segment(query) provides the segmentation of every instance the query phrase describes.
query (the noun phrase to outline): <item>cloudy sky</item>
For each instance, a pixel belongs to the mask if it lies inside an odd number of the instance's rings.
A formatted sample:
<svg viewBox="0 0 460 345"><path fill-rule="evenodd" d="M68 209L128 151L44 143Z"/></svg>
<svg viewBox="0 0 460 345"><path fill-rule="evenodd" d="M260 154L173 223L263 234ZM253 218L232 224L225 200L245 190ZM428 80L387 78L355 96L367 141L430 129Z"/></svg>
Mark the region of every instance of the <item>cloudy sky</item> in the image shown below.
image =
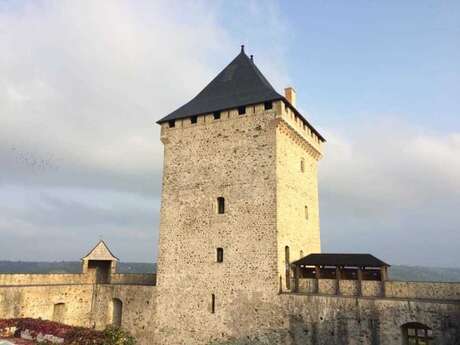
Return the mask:
<svg viewBox="0 0 460 345"><path fill-rule="evenodd" d="M240 44L244 43L259 67L279 91L290 84L296 88L299 108L328 140L325 156L320 165L320 191L323 252L370 252L393 264L403 264L460 267L460 56L460 3L456 1L327 1L276 2L268 1L2 1L0 5L0 260L74 260L79 258L100 238L104 238L123 261L155 261L160 199L162 152L158 128L154 122L192 97L238 54Z"/></svg>

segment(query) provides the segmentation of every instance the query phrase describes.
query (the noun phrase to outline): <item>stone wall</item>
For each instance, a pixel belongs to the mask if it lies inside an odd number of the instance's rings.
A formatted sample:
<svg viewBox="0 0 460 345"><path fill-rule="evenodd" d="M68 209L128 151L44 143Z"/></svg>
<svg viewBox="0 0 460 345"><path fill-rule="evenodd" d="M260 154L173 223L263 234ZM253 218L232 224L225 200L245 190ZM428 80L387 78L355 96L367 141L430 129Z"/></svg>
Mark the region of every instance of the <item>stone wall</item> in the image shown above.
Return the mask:
<svg viewBox="0 0 460 345"><path fill-rule="evenodd" d="M319 214L317 167L321 154L321 143L317 136L294 114L290 108L285 107L283 102L276 102L277 125L276 130L276 168L277 186L276 193L277 201L276 205L278 254L278 270L283 273L290 264L286 262L286 247L289 247L289 261L293 262L308 254L321 252ZM282 281L287 281L284 273Z"/></svg>
<svg viewBox="0 0 460 345"><path fill-rule="evenodd" d="M385 281L384 283L377 281L369 281L363 280L361 288L363 297L381 297L383 292L382 284L384 284L385 298L421 299L440 300L446 301L453 300L460 300L460 283L424 282ZM340 294L347 296L357 296L359 291L357 280L340 280ZM320 279L318 294L332 295L336 294L336 279ZM299 293L314 293L315 279L301 278L299 281Z"/></svg>
<svg viewBox="0 0 460 345"><path fill-rule="evenodd" d="M285 294L280 296L281 303L285 317L283 330L275 333L281 334L282 344L314 345L403 345L402 332L401 327L407 322L418 322L424 324L433 329L434 344L441 345L453 345L460 344L460 304L439 302L389 299L381 298L364 298L325 296L312 296Z"/></svg>
<svg viewBox="0 0 460 345"><path fill-rule="evenodd" d="M146 345L151 343L154 332L156 297L155 274L116 274L112 276L117 284L94 284L94 275L84 274L10 274L1 276L1 281L6 284L0 286L0 319L30 317L56 321L70 325L103 329L113 321L113 300L118 299L122 303L121 326L131 332L138 340L139 345ZM63 308L64 312L56 319L55 306L59 304L64 304ZM63 284L66 279L69 284Z"/></svg>
<svg viewBox="0 0 460 345"><path fill-rule="evenodd" d="M392 281L387 281L385 284L385 295L388 297L419 299L423 298L432 299L440 299L444 300L448 299L455 300L460 300L460 283L449 283L427 282L414 282Z"/></svg>
<svg viewBox="0 0 460 345"><path fill-rule="evenodd" d="M239 315L243 315L254 307L252 303L239 304L239 314L226 318L230 324L241 327L234 337L224 340L217 340L202 344L225 345L404 345L403 338L402 325L411 322L419 322L433 329L434 345L460 345L460 303L426 301L405 299L361 298L341 296L308 295L284 293L263 305L259 304L260 313L270 312L265 315L271 319L270 327L251 328L250 325L240 324L237 319Z"/></svg>
<svg viewBox="0 0 460 345"><path fill-rule="evenodd" d="M83 326L87 327L91 326L91 308L94 289L94 285L90 284L73 285L56 285L0 286L0 318L20 318L24 317L39 318L53 320L53 315L54 305L60 303L65 303L65 311L62 319L56 321L78 326Z"/></svg>
<svg viewBox="0 0 460 345"><path fill-rule="evenodd" d="M125 274L116 273L111 275L111 279L110 280L111 284L122 284L143 285L155 285L156 283L156 274L137 274L133 273Z"/></svg>
<svg viewBox="0 0 460 345"><path fill-rule="evenodd" d="M366 297L380 296L382 292L382 286L381 282L377 281L362 281L362 295Z"/></svg>
<svg viewBox="0 0 460 345"><path fill-rule="evenodd" d="M158 264L159 322L160 342L167 344L200 343L215 338L221 338L242 330L245 324L235 327L227 322L237 311L242 302L253 306L250 313L238 317L237 323L245 322L253 329L272 323L258 307L276 296L281 284L286 284L286 246L289 247L289 261L297 259L303 254L320 251L316 165L320 155L320 142L317 136L280 101L276 101L271 109L265 109L263 104L247 106L245 114L239 115L237 109L221 112L218 120L211 114L204 114L197 117L196 123L191 123L191 119L176 120L173 128L167 123L162 124L161 136L164 147L163 190L162 199ZM225 198L226 214L218 214L216 199L221 196ZM224 259L222 263L216 263L216 248L224 248ZM305 171L300 171L302 159ZM305 205L309 215L306 220Z"/></svg>
<svg viewBox="0 0 460 345"><path fill-rule="evenodd" d="M240 321L257 326L258 322L269 323L270 319L259 319L256 306L247 314L241 315L238 311L240 304L253 299L263 302L276 294L279 288L279 279L277 263L275 144L276 138L275 109L265 110L263 104L246 107L245 115L239 115L237 109L221 112L220 119L214 119L212 114L198 116L197 123L193 125L189 119L177 120L174 128L169 128L167 123L163 125L161 134L164 147L163 192L162 197L158 265L158 328L160 344L201 344L216 337L224 337L236 331L226 320L238 314ZM217 197L225 197L225 214L217 214ZM222 263L216 262L216 248L224 248L224 258ZM212 311L214 294L214 314Z"/></svg>
<svg viewBox="0 0 460 345"><path fill-rule="evenodd" d="M93 283L95 279L95 275L89 274L0 274L0 286L7 286L30 285L37 285L44 284L48 285L55 284L84 284Z"/></svg>
<svg viewBox="0 0 460 345"><path fill-rule="evenodd" d="M207 339L199 338L185 344L270 345L403 345L401 326L408 322L420 322L432 328L436 345L458 345L460 341L460 284L438 283L386 282L392 289L391 298L360 298L345 296L282 293L268 299L259 293L239 290L230 310L217 309L213 317L226 325L226 334ZM157 288L153 286L118 284L84 284L74 285L0 286L0 318L27 317L53 319L53 306L58 303L65 303L65 314L61 322L69 324L101 329L112 322L111 303L115 298L122 302L122 327L133 333L140 345L165 344L158 321L163 311L157 308ZM313 279L300 279L299 286L309 290L314 286ZM174 308L180 308L184 300L173 301ZM333 287L333 280L325 285ZM409 295L417 298L403 298ZM174 332L172 327L166 331ZM187 327L183 322L178 324ZM181 309L173 309L174 313ZM343 281L347 284L353 281ZM364 283L378 283L366 281Z"/></svg>
<svg viewBox="0 0 460 345"><path fill-rule="evenodd" d="M359 292L359 288L357 282L353 280L340 280L339 283L339 288L340 294L347 296L357 296Z"/></svg>
<svg viewBox="0 0 460 345"><path fill-rule="evenodd" d="M336 283L335 279L320 279L319 281L318 288L320 293L334 295L336 291Z"/></svg>
<svg viewBox="0 0 460 345"><path fill-rule="evenodd" d="M113 311L112 304L114 299L121 301L122 305L121 327L129 331L138 341L138 345L151 345L155 330L155 323L157 318L155 314L156 310L156 299L157 295L155 286L129 285L118 285L106 284L104 285L97 285L95 295L95 300L94 304L97 311L94 315L94 321L97 329L102 329L111 324L113 320Z"/></svg>

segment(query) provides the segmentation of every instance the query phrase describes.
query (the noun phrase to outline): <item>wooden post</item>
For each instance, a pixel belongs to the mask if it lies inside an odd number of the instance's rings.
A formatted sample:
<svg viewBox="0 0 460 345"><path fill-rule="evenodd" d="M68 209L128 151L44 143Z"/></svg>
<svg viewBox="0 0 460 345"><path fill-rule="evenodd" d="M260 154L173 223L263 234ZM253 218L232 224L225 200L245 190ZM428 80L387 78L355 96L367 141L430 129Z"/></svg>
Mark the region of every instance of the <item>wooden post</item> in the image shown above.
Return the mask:
<svg viewBox="0 0 460 345"><path fill-rule="evenodd" d="M388 271L386 266L382 266L380 270L381 280L381 296L384 297L385 297L386 294L385 289L385 282L387 279Z"/></svg>
<svg viewBox="0 0 460 345"><path fill-rule="evenodd" d="M357 275L358 283L357 287L358 291L357 292L358 296L362 296L362 283L363 269L365 268L359 267L358 268Z"/></svg>
<svg viewBox="0 0 460 345"><path fill-rule="evenodd" d="M340 284L341 274L341 270L340 266L336 266L336 283L336 287L335 291L336 295L340 295Z"/></svg>
<svg viewBox="0 0 460 345"><path fill-rule="evenodd" d="M319 287L320 271L320 266L315 266L315 293L319 293Z"/></svg>

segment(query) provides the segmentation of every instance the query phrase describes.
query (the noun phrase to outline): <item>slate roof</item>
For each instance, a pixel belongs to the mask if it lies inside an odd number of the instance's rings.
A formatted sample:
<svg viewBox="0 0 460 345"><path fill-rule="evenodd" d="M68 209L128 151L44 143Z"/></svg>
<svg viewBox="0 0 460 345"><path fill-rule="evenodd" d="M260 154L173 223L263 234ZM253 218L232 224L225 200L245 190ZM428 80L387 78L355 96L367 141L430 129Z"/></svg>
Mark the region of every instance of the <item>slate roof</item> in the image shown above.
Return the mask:
<svg viewBox="0 0 460 345"><path fill-rule="evenodd" d="M294 265L317 266L336 266L359 267L387 267L391 266L382 261L374 256L370 254L329 254L325 253L323 254L310 254L292 263Z"/></svg>
<svg viewBox="0 0 460 345"><path fill-rule="evenodd" d="M221 111L247 105L258 104L270 101L284 100L289 106L321 140L326 141L284 97L276 91L250 58L244 53L244 47L243 45L241 51L231 63L226 67L196 96L190 101L177 109L157 122L159 124L174 120L186 118L196 115L209 114L217 111Z"/></svg>

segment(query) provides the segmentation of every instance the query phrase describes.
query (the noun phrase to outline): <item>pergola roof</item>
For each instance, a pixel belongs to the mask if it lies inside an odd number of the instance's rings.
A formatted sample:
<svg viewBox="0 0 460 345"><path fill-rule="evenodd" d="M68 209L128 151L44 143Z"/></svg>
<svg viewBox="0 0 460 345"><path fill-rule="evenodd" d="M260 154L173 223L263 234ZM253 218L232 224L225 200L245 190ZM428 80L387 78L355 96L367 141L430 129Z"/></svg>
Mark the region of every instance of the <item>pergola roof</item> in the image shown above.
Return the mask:
<svg viewBox="0 0 460 345"><path fill-rule="evenodd" d="M390 265L382 261L374 256L370 254L329 254L327 253L321 254L310 254L292 263L293 265L297 266L301 265L308 266L331 266L354 267L389 267Z"/></svg>

